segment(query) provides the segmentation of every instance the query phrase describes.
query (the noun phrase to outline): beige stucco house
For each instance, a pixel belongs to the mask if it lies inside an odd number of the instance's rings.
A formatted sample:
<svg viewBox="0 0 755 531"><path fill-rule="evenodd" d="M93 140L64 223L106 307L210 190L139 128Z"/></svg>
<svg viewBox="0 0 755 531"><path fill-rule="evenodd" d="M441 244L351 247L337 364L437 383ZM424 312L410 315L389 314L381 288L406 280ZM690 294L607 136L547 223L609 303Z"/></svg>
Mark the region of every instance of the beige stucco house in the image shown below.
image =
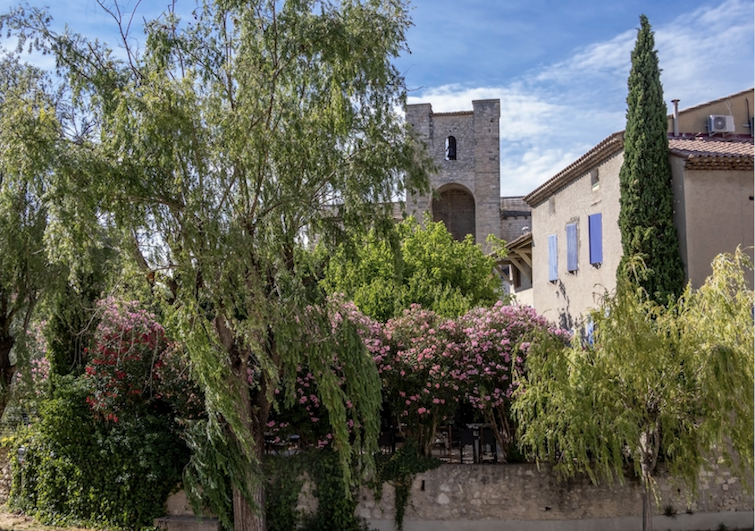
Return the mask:
<svg viewBox="0 0 755 531"><path fill-rule="evenodd" d="M517 297L531 302L537 311L558 324L570 328L576 327L587 309L598 305L600 296L615 287L615 273L622 254L621 239L618 225L619 205L619 173L623 160L623 131L611 135L524 198L532 208L532 234L510 244L509 251L514 257L528 254L531 258L531 294L524 289ZM751 106L754 90L749 90L674 113L669 119L669 156L671 164L675 207L675 219L686 276L698 288L711 272L710 263L717 254L755 245L753 206L753 161L755 150L753 146Z"/></svg>

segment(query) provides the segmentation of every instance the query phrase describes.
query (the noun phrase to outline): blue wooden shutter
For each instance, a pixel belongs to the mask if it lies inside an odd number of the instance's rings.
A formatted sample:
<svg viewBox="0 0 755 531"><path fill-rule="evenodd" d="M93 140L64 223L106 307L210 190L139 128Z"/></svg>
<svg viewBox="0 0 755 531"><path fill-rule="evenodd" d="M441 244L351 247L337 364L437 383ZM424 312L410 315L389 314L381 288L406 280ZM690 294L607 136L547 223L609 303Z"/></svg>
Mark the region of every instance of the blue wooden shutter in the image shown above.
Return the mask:
<svg viewBox="0 0 755 531"><path fill-rule="evenodd" d="M603 261L602 238L602 215L599 213L588 216L589 234L590 258L590 264L599 264Z"/></svg>
<svg viewBox="0 0 755 531"><path fill-rule="evenodd" d="M566 225L566 234L567 256L567 271L572 272L576 271L578 268L578 250L577 227L576 223L571 223Z"/></svg>
<svg viewBox="0 0 755 531"><path fill-rule="evenodd" d="M549 268L549 281L554 281L558 279L557 254L557 235L548 235L548 246Z"/></svg>

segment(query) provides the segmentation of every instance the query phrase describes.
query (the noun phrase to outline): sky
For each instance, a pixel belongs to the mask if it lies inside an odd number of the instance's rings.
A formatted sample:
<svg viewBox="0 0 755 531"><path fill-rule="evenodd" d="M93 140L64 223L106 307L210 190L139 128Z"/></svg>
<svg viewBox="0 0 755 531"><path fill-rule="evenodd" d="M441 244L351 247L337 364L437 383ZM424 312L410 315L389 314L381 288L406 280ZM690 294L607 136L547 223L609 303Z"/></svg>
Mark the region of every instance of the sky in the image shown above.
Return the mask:
<svg viewBox="0 0 755 531"><path fill-rule="evenodd" d="M472 100L497 98L501 99L501 192L503 196L526 195L610 134L624 129L630 54L634 44L641 13L647 16L654 30L666 102L679 98L681 109L755 87L755 5L749 0L417 0L412 3L413 27L406 33L408 51L395 62L405 77L409 103L431 103L436 113L472 109ZM30 0L31 5L50 5L50 13L59 28L66 22L74 31L115 43L114 24L94 0ZM136 19L155 17L168 6L172 0L141 0ZM175 0L178 12L189 13L197 0ZM6 12L16 1L0 0L0 12ZM36 58L39 66L49 66L49 58ZM136 0L123 0L126 10L137 4Z"/></svg>

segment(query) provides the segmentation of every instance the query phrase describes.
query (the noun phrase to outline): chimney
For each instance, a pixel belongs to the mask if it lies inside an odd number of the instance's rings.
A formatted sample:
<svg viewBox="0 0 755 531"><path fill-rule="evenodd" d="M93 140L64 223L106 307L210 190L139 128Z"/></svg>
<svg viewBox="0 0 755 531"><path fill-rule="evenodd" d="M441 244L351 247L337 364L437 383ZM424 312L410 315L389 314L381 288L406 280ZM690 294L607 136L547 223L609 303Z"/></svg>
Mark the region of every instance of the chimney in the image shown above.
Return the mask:
<svg viewBox="0 0 755 531"><path fill-rule="evenodd" d="M678 125L679 115L678 104L680 100L677 99L672 100L673 106L673 137L679 137L679 123Z"/></svg>

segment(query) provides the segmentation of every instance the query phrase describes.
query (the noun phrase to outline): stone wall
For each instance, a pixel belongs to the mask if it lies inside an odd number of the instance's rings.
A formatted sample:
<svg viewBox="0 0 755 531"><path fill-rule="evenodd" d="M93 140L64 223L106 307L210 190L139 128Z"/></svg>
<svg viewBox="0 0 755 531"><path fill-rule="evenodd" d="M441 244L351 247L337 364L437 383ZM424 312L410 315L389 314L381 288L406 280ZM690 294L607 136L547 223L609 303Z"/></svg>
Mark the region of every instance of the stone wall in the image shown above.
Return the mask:
<svg viewBox="0 0 755 531"><path fill-rule="evenodd" d="M407 510L406 521L418 520L433 521L483 521L578 520L640 516L642 512L639 481L626 479L623 485L619 484L594 486L585 476L559 482L550 467L530 464L484 465L443 464L439 469L417 475L412 486L411 505ZM685 490L667 477L660 475L657 486L662 500L655 513L661 515L668 510L677 514L712 513L734 511L753 511L753 496L746 493L739 481L727 470L722 468L701 474L697 496L687 499ZM369 490L363 490L357 511L360 516L372 521L394 519L394 491L386 484L381 502L377 503Z"/></svg>

